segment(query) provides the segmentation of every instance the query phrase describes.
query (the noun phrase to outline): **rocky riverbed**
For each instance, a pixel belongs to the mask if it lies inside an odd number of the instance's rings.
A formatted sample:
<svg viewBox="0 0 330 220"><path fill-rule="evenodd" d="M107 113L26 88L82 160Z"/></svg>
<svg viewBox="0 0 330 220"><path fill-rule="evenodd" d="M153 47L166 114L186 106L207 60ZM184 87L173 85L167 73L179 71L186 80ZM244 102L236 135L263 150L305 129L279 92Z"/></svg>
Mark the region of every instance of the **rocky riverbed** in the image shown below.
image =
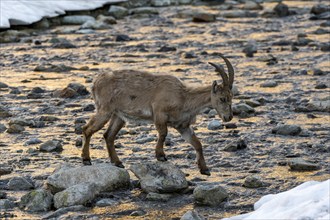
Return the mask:
<svg viewBox="0 0 330 220"><path fill-rule="evenodd" d="M251 211L254 203L263 195L282 192L309 180L325 180L330 178L329 114L330 110L329 5L326 1L306 1L261 2L226 1L222 5L204 1L186 5L170 5L170 1L152 1L152 5L142 5L149 1L137 1L140 5L125 4L102 11L103 15L83 12L83 16L57 18L50 21L44 20L28 28L0 32L1 47L0 66L0 218L27 219L53 218L66 219L180 219L187 211L194 210L207 219L217 219ZM178 77L185 82L197 85L209 84L214 80L220 80L208 62L222 62L219 53L226 55L235 67L235 78L234 119L229 123L222 123L213 109L204 109L193 128L203 144L207 164L211 169L211 177L200 175L195 162L195 151L180 136L175 130L169 130L165 150L170 163L160 164L155 162L154 149L157 136L154 125L142 124L127 124L120 132L116 141L117 152L128 171L110 166L102 134L105 130L100 131L92 137L91 154L94 165L90 168L82 167L80 155L81 151L81 128L95 111L94 104L90 94L92 79L100 73L121 69L145 70L157 74L170 74ZM97 173L106 167L110 169L100 181ZM157 187L150 187L149 181L158 179ZM171 175L175 171L176 179L163 183ZM41 198L36 208L31 198ZM114 183L113 176L119 177Z"/></svg>

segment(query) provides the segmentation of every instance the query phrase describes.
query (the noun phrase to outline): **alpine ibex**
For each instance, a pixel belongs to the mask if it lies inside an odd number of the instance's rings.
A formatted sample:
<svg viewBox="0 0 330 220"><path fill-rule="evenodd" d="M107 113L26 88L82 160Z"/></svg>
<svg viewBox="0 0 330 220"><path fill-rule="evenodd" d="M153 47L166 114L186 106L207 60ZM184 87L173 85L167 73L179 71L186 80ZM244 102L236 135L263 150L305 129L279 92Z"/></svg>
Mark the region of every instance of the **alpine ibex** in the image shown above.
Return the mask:
<svg viewBox="0 0 330 220"><path fill-rule="evenodd" d="M231 106L233 95L231 91L234 79L234 70L231 64L227 58L221 55L225 62L228 69L228 76L225 72L223 67L210 62L215 68L222 78L222 84L218 84L216 80L210 86L193 87L186 85L176 77L169 75L154 75L143 71L127 70L114 71L109 74L101 74L95 79L92 90L93 97L96 105L96 113L83 128L84 143L82 153L82 157L84 165L91 165L89 149L90 140L92 135L99 130L110 120L109 126L104 135L106 142L108 153L112 163L119 167L124 167L118 157L114 145L114 141L117 134L124 125L126 120L131 120L135 121L142 120L153 122L158 132L158 140L156 146L156 157L158 161L166 161L163 145L168 132L167 127L169 126L175 128L182 136L187 141L195 148L197 161L201 174L210 175L210 171L206 165L204 158L201 144L190 125L195 122L196 115L202 110L207 107L213 107L217 112L224 122L229 122L233 117Z"/></svg>

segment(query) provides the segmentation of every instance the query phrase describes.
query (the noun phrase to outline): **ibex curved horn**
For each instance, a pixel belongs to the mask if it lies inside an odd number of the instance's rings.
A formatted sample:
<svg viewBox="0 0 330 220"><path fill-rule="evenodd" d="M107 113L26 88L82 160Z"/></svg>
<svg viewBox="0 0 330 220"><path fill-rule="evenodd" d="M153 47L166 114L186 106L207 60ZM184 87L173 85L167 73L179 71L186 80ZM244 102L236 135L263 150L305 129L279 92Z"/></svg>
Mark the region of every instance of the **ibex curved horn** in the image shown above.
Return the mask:
<svg viewBox="0 0 330 220"><path fill-rule="evenodd" d="M211 62L208 63L213 66L214 68L215 66L216 71L220 74L223 80L223 83L224 87L229 87L230 85L228 77L226 73L225 72L223 67L218 65Z"/></svg>
<svg viewBox="0 0 330 220"><path fill-rule="evenodd" d="M228 71L229 81L229 86L231 90L233 85L234 79L234 69L232 65L228 59L222 54L219 54L220 57L223 58L224 62L225 61Z"/></svg>

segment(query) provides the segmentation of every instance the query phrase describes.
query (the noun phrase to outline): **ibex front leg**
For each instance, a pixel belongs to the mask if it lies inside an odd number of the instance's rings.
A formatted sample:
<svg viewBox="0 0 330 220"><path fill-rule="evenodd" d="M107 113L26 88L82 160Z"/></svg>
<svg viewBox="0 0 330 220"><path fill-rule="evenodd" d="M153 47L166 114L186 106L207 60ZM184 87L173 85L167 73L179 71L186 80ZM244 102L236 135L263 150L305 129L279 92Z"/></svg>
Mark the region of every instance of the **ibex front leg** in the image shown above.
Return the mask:
<svg viewBox="0 0 330 220"><path fill-rule="evenodd" d="M200 142L196 136L193 130L189 127L185 128L183 128L177 129L184 139L185 140L193 146L196 152L196 156L197 164L200 170L200 172L201 174L210 176L211 175L209 170L207 166L206 167L205 159L204 159L202 146Z"/></svg>
<svg viewBox="0 0 330 220"><path fill-rule="evenodd" d="M155 125L158 132L158 139L155 152L156 154L156 159L159 161L167 161L167 159L165 155L163 147L167 134L168 131L167 126L167 122L166 124L167 119L166 115L160 114L158 114L155 118Z"/></svg>

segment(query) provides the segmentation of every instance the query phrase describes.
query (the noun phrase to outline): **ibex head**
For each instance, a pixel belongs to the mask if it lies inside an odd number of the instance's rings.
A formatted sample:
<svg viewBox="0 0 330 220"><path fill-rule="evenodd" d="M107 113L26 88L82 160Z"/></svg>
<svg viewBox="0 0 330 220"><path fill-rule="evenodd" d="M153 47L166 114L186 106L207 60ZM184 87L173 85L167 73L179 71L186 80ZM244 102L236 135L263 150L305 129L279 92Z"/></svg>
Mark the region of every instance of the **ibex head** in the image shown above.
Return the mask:
<svg viewBox="0 0 330 220"><path fill-rule="evenodd" d="M215 67L216 72L218 72L222 78L222 84L218 84L217 81L214 81L212 87L211 96L211 100L213 108L216 110L224 122L227 122L232 120L233 116L232 107L231 109L233 94L231 90L233 85L234 77L234 70L231 64L227 58L220 54L220 55L224 60L228 69L228 76L225 72L224 68L220 65L215 64L210 62L208 63Z"/></svg>

